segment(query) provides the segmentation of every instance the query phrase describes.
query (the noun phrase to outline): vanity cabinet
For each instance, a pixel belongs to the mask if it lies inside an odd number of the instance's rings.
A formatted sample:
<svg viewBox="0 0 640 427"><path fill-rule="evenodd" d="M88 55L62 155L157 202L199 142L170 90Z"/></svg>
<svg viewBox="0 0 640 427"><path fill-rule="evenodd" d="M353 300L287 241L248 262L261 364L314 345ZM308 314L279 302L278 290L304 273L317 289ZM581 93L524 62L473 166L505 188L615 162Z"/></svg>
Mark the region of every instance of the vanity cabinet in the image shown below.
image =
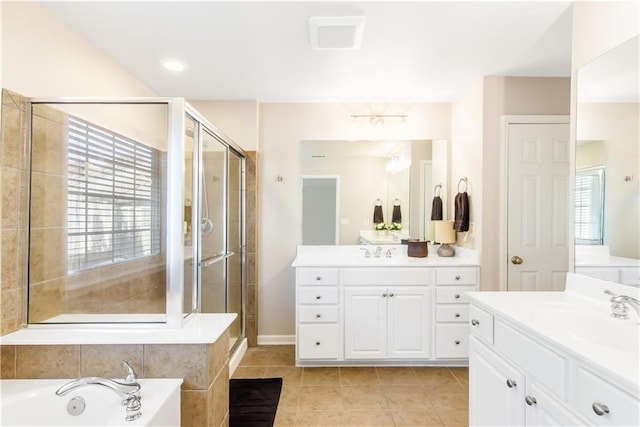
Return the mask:
<svg viewBox="0 0 640 427"><path fill-rule="evenodd" d="M420 364L465 365L468 357L469 305L465 292L478 290L478 267L468 265L452 267L426 267L419 265L410 267L392 266L296 267L296 364L300 366L314 366L347 364L402 365ZM411 258L412 265L427 261Z"/></svg>

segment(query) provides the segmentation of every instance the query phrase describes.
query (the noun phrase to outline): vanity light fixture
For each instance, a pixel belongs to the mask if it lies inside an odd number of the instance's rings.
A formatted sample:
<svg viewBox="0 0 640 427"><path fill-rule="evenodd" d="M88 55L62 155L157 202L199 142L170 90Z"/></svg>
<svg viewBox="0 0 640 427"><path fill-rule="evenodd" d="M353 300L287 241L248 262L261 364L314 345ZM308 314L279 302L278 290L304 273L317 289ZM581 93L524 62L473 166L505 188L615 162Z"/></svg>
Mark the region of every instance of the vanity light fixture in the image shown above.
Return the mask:
<svg viewBox="0 0 640 427"><path fill-rule="evenodd" d="M184 71L187 67L185 63L178 60L172 59L167 59L163 61L163 67L168 70L171 71L176 72L180 72Z"/></svg>
<svg viewBox="0 0 640 427"><path fill-rule="evenodd" d="M385 119L399 119L402 126L406 128L406 124L408 115L397 114L371 114L369 115L350 115L353 121L353 125L354 129L357 129L359 119L369 119L369 123L373 128L380 129L385 125Z"/></svg>

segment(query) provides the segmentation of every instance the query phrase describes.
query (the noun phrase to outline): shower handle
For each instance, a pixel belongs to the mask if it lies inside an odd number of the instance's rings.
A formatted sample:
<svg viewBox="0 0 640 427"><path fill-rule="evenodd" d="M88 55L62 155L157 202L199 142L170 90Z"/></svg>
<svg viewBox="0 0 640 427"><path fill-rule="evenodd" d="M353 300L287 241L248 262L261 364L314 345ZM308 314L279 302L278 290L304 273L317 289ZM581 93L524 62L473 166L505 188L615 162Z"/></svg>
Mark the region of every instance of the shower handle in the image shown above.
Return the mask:
<svg viewBox="0 0 640 427"><path fill-rule="evenodd" d="M236 254L233 252L221 252L221 253L205 259L201 261L198 263L199 267L207 267L223 259L224 259L228 258Z"/></svg>

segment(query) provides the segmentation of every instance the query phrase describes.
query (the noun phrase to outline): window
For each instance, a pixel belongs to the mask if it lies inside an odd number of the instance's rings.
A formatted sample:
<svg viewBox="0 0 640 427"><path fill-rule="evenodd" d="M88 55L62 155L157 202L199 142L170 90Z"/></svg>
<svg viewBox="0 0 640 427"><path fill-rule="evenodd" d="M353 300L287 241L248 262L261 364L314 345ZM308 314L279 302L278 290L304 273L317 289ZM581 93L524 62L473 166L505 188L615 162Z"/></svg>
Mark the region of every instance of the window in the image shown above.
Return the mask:
<svg viewBox="0 0 640 427"><path fill-rule="evenodd" d="M577 171L576 175L575 194L575 236L576 244L589 245L602 245L604 240L603 232L604 216L604 187L605 171L604 167L596 167Z"/></svg>
<svg viewBox="0 0 640 427"><path fill-rule="evenodd" d="M67 222L68 226L68 272L77 272L91 268L149 256L160 253L160 156L158 150L75 117L69 117L67 138L68 146Z"/></svg>

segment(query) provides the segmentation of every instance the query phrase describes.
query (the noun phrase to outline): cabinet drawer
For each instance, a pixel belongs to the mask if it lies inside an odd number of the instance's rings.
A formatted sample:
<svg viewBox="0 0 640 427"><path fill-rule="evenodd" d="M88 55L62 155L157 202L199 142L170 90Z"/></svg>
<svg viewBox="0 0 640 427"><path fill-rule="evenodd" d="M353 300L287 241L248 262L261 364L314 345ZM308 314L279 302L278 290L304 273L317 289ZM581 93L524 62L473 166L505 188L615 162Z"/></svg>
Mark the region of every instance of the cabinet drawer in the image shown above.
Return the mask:
<svg viewBox="0 0 640 427"><path fill-rule="evenodd" d="M431 270L422 268L350 268L342 270L342 280L344 285L428 285L432 282L431 277Z"/></svg>
<svg viewBox="0 0 640 427"><path fill-rule="evenodd" d="M577 372L575 388L575 400L572 405L583 418L593 425L610 426L614 426L631 425L635 426L640 425L640 401L636 398L626 393L587 370L583 368L578 368ZM607 407L609 412L602 415L597 415L596 410L599 408L594 408L594 404Z"/></svg>
<svg viewBox="0 0 640 427"><path fill-rule="evenodd" d="M468 303L469 301L468 297L465 294L465 292L471 292L475 291L475 287L469 286L464 287L442 287L436 289L436 303Z"/></svg>
<svg viewBox="0 0 640 427"><path fill-rule="evenodd" d="M556 394L562 399L566 399L567 370L567 360L560 355L546 348L541 344L536 342L500 320L496 319L494 326L494 346L499 353L516 364L525 367L537 382Z"/></svg>
<svg viewBox="0 0 640 427"><path fill-rule="evenodd" d="M450 324L440 324L436 326L436 358L467 358L469 355L469 327L465 324L456 325Z"/></svg>
<svg viewBox="0 0 640 427"><path fill-rule="evenodd" d="M494 335L493 324L493 315L474 305L469 306L469 317L470 333L480 338L489 344L493 344Z"/></svg>
<svg viewBox="0 0 640 427"><path fill-rule="evenodd" d="M339 316L339 310L337 306L321 306L300 306L298 309L298 321L308 323L333 323L338 322Z"/></svg>
<svg viewBox="0 0 640 427"><path fill-rule="evenodd" d="M475 268L441 268L436 270L436 285L477 285L477 274Z"/></svg>
<svg viewBox="0 0 640 427"><path fill-rule="evenodd" d="M438 304L436 308L436 322L464 322L465 326L469 319L469 306L465 304L446 305Z"/></svg>
<svg viewBox="0 0 640 427"><path fill-rule="evenodd" d="M320 285L324 284L333 285L338 285L339 281L339 270L335 268L297 268L297 285Z"/></svg>
<svg viewBox="0 0 640 427"><path fill-rule="evenodd" d="M340 358L340 341L341 333L337 324L331 324L327 325L298 325L297 350L299 359L336 359Z"/></svg>
<svg viewBox="0 0 640 427"><path fill-rule="evenodd" d="M323 287L318 286L314 287L300 287L297 289L298 297L298 304L337 304L339 301L339 293L337 287Z"/></svg>

